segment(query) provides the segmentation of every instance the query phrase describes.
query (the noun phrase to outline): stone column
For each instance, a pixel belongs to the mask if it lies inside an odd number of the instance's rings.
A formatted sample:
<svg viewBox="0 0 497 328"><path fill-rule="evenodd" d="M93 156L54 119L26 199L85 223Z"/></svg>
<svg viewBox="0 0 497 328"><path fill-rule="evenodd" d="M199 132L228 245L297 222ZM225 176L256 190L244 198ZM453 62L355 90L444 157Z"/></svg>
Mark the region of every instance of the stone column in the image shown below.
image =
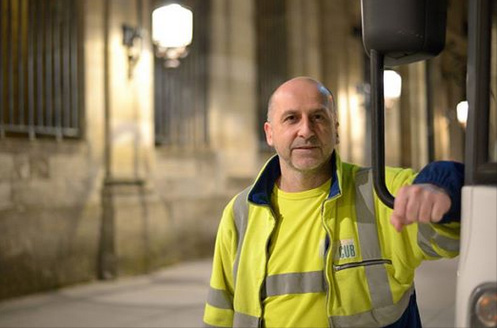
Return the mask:
<svg viewBox="0 0 497 328"><path fill-rule="evenodd" d="M256 71L255 46L254 5L252 1L212 0L212 23L209 66L210 64L209 89L209 118L212 147L218 153L221 166L228 177L234 177L253 176L257 169L257 138L256 129L262 128L255 125L257 121L256 100Z"/></svg>
<svg viewBox="0 0 497 328"><path fill-rule="evenodd" d="M360 23L360 13L359 2L352 2L344 0L330 1L322 0L320 4L321 40L323 76L322 80L335 95L339 116L340 125L339 129L340 141L338 148L344 160L364 164L368 157L366 153L370 150L366 138L366 124L370 124L366 119L366 105L364 96L361 92L359 87L370 81L364 81L364 69L370 69L364 66L364 51L361 38L357 33Z"/></svg>

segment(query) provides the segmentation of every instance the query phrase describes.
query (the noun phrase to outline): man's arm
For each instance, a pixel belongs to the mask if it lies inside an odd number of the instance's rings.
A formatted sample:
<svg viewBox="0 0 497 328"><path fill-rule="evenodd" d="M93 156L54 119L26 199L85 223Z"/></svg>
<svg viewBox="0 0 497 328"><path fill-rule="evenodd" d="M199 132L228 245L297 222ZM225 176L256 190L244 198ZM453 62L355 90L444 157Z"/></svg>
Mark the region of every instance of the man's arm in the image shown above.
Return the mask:
<svg viewBox="0 0 497 328"><path fill-rule="evenodd" d="M400 188L395 198L394 209L390 220L398 232L405 226L416 222L423 223L439 223L460 222L461 196L461 190L464 183L464 166L456 162L441 161L429 164L420 172L411 185Z"/></svg>

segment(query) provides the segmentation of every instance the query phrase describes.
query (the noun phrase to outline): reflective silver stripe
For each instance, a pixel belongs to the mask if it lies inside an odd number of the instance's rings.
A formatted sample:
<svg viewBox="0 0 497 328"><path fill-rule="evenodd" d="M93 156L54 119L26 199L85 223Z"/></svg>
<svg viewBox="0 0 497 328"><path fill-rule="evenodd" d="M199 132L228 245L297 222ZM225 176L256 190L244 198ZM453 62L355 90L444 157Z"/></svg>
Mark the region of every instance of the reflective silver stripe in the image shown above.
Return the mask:
<svg viewBox="0 0 497 328"><path fill-rule="evenodd" d="M383 259L379 243L374 204L373 192L372 169L362 169L356 172L356 203L355 201L359 243L363 261L379 260ZM378 265L369 265L364 267L371 298L372 308L381 308L393 304L392 292L391 292L386 269L385 264L379 262Z"/></svg>
<svg viewBox="0 0 497 328"><path fill-rule="evenodd" d="M437 253L433 248L430 241L432 239L432 235L434 232L432 228L428 225L424 224L418 224L418 228L417 241L418 245L424 253L431 257L437 258L441 258L442 256Z"/></svg>
<svg viewBox="0 0 497 328"><path fill-rule="evenodd" d="M384 307L393 304L393 300L388 279L387 271L386 270L385 265L381 264L383 265L366 266L365 271L369 288L373 309L374 308Z"/></svg>
<svg viewBox="0 0 497 328"><path fill-rule="evenodd" d="M233 299L231 294L224 290L217 289L210 287L207 298L207 303L212 306L215 307L223 309L228 309L233 310Z"/></svg>
<svg viewBox="0 0 497 328"><path fill-rule="evenodd" d="M398 303L369 311L347 316L335 316L329 317L330 327L383 327L395 322L401 317L408 305L412 294L414 290L414 287L412 287L406 291Z"/></svg>
<svg viewBox="0 0 497 328"><path fill-rule="evenodd" d="M460 243L459 239L455 239L441 235L437 233L434 239L435 242L438 246L446 251L451 252L459 252L460 248Z"/></svg>
<svg viewBox="0 0 497 328"><path fill-rule="evenodd" d="M260 321L261 321L259 317L252 316L244 314L239 312L235 312L234 314L233 327L248 328L255 327L259 327Z"/></svg>
<svg viewBox="0 0 497 328"><path fill-rule="evenodd" d="M427 224L418 224L418 231L417 240L418 244L423 251L429 256L438 258L443 257L434 250L432 246L432 242L441 248L449 252L459 252L459 240L443 236L439 234L435 231L431 225Z"/></svg>
<svg viewBox="0 0 497 328"><path fill-rule="evenodd" d="M356 213L358 228L359 240L361 248L362 260L382 259L382 256L378 239L378 234L377 230L373 194L372 172L371 169L360 169L356 174L356 200L355 204L356 208Z"/></svg>
<svg viewBox="0 0 497 328"><path fill-rule="evenodd" d="M248 219L248 204L247 198L251 187L248 187L239 194L235 200L233 207L233 212L235 223L236 228L238 236L238 242L237 251L233 267L233 276L235 287L236 285L237 275L240 256L241 250L247 227Z"/></svg>
<svg viewBox="0 0 497 328"><path fill-rule="evenodd" d="M323 271L312 271L314 272L293 273L273 275L266 277L266 296L273 296L289 294L295 294L312 293L325 292Z"/></svg>

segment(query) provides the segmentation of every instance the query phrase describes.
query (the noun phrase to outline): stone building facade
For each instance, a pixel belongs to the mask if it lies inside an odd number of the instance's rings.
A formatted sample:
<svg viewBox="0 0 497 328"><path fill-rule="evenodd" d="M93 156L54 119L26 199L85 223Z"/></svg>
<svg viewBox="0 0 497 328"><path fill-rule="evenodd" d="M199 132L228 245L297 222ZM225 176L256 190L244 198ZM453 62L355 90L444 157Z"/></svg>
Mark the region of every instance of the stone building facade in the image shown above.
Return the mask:
<svg viewBox="0 0 497 328"><path fill-rule="evenodd" d="M224 205L234 194L250 183L271 152L264 144L262 129L267 98L277 84L292 76L309 75L321 80L334 92L339 110L340 154L346 160L368 165L370 157L367 56L362 48L359 1L341 0L265 0L188 0L182 1L205 19L193 42L205 42L205 52L195 57L205 65L188 71L162 70L169 80L192 74L175 92L187 92L199 79L205 101L200 112L192 112L186 117L186 108L175 109L183 123L199 119L200 125L177 132L182 138L202 129L201 142L157 142L157 97L168 97L158 90L158 66L150 36L151 12L162 1L148 0L63 0L74 4L75 20L70 24L77 24L77 106L80 117L77 135L73 137L43 136L33 132L12 133L5 129L10 118L8 108L17 116L22 100L29 104L31 93L9 100L9 75L35 77L9 70L9 59L18 51L7 46L14 24L6 13L13 9L28 12L38 1L2 0L1 40L0 105L3 109L0 151L0 299L8 298L97 279L105 279L148 272L171 263L211 255L217 226ZM429 63L420 63L398 68L403 78L403 96L387 110L387 164L419 168L432 159L463 159L463 130L454 119L455 105L464 98L464 67L457 66L465 59L464 2L452 0L449 7L448 49ZM142 37L136 49L140 57L131 65L128 50L123 44L123 24L141 28ZM427 85L433 85L436 93L433 97L434 138L427 138ZM43 5L58 8L60 0L43 1ZM182 60L185 67L195 54L190 55ZM427 71L433 81L427 84ZM430 141L434 152L429 155Z"/></svg>

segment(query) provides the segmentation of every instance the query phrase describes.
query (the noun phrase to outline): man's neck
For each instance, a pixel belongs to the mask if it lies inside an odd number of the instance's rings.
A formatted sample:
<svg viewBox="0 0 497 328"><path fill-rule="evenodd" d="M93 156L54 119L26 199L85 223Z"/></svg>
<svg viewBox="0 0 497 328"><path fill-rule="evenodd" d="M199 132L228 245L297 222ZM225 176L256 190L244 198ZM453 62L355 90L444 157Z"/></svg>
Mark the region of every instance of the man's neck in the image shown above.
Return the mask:
<svg viewBox="0 0 497 328"><path fill-rule="evenodd" d="M331 171L327 168L321 168L318 170L310 172L301 172L293 170L286 170L282 168L281 177L276 181L278 188L286 192L299 192L313 189L318 187L322 185L331 178Z"/></svg>

